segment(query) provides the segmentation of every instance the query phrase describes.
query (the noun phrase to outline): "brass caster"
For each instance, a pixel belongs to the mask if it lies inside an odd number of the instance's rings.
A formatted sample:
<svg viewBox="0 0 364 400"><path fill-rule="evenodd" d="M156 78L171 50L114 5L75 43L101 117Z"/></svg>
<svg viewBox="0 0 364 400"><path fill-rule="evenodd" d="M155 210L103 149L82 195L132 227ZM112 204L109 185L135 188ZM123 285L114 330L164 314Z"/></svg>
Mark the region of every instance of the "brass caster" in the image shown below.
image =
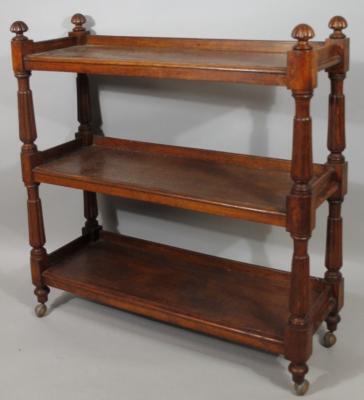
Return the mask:
<svg viewBox="0 0 364 400"><path fill-rule="evenodd" d="M301 396L305 395L309 388L309 382L306 380L304 380L301 384L297 384L297 383L294 384L294 388L296 395Z"/></svg>
<svg viewBox="0 0 364 400"><path fill-rule="evenodd" d="M35 313L38 318L41 318L45 316L47 312L47 306L45 304L39 303L35 308Z"/></svg>
<svg viewBox="0 0 364 400"><path fill-rule="evenodd" d="M335 345L335 344L337 340L335 334L331 332L326 332L326 333L323 338L322 341L323 346L327 348L330 348Z"/></svg>

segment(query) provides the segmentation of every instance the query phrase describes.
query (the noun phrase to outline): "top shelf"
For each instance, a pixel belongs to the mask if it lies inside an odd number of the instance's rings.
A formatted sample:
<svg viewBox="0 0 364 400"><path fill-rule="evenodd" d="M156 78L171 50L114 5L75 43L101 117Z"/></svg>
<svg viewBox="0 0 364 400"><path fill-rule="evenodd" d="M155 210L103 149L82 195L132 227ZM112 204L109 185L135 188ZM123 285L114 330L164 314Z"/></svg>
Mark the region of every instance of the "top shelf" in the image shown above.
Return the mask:
<svg viewBox="0 0 364 400"><path fill-rule="evenodd" d="M68 37L38 42L27 39L23 34L28 29L23 22L14 23L11 29L16 35L13 41L13 61L15 70L38 70L110 75L230 82L275 85L291 87L298 82L296 74L300 74L306 79L312 81L312 87L316 84L315 74L319 71L345 63L345 51L333 35L338 32L344 37L342 32L333 27L334 31L330 38L323 42L310 41L314 34L312 28L304 24L296 27L292 34L296 41L279 41L207 39L165 38L93 35L88 33L82 25L86 22L84 16L79 16L73 23L77 25ZM306 64L302 57L298 62L295 57L299 52L301 57L309 48L310 62ZM21 52L17 51L20 42ZM310 73L307 78L308 69Z"/></svg>
<svg viewBox="0 0 364 400"><path fill-rule="evenodd" d="M153 47L153 39L145 39L141 41L136 38L112 38L117 39L118 44L106 44L112 40L90 37L86 44L64 48L33 54L26 57L26 65L29 69L112 74L134 76L146 76L150 77L229 81L243 81L257 79L266 82L273 82L283 85L286 73L286 53L269 53L257 52L252 49L243 51L224 50L224 46L214 41L215 46L206 48L210 41L192 41L188 39L173 41L165 39L158 39L161 47ZM199 46L200 42L206 46ZM189 48L185 45L189 43ZM180 47L181 42L184 46Z"/></svg>
<svg viewBox="0 0 364 400"><path fill-rule="evenodd" d="M150 77L195 80L201 80L279 85L287 85L287 52L293 48L295 42L255 41L229 40L150 38L103 36L88 36L85 43L31 54L25 57L25 67L30 70L43 70L97 74ZM341 62L340 56L336 55L320 64L319 69ZM317 51L325 49L325 43L315 42L314 47Z"/></svg>

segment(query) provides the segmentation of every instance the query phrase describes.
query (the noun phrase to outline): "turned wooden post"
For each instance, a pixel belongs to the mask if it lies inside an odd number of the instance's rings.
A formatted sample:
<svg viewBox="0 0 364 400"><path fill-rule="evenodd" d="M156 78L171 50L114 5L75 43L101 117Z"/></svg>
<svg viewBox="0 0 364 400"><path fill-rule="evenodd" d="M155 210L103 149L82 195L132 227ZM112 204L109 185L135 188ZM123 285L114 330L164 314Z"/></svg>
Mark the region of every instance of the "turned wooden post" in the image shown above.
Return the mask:
<svg viewBox="0 0 364 400"><path fill-rule="evenodd" d="M328 26L334 31L331 35L329 40L335 43L341 52L343 62L327 70L331 84L331 91L329 97L328 140L328 148L330 152L327 162L329 166L335 169L339 183L339 188L337 192L328 199L329 211L327 226L326 251L325 264L327 270L325 274L325 279L332 285L335 302L335 307L330 313L326 321L329 332L331 333L335 331L340 320L339 311L343 305L343 278L340 270L342 266L342 225L341 208L344 197L347 191L347 164L342 153L345 148L345 99L343 91L343 85L348 67L348 60L349 42L345 35L342 31L347 27L347 22L343 17L337 16L331 19ZM331 335L331 341L326 340L328 347L335 343L335 337Z"/></svg>
<svg viewBox="0 0 364 400"><path fill-rule="evenodd" d="M79 127L75 137L81 139L83 145L91 145L93 137L92 124L92 111L90 87L89 77L85 74L77 74L77 78L76 82L77 86L77 102ZM83 191L84 211L84 215L86 219L85 225L82 230L83 235L90 235L91 239L97 240L101 227L98 223L97 218L98 214L97 199L96 193L93 192ZM81 14L76 14L72 17L71 21L75 26L70 34L68 35L77 37L77 41L80 43L85 39L89 32L83 26L86 22L86 18Z"/></svg>
<svg viewBox="0 0 364 400"><path fill-rule="evenodd" d="M312 328L308 313L310 302L310 273L308 249L308 243L315 223L315 219L310 182L313 175L312 144L312 124L310 114L310 102L313 94L313 90L317 83L316 72L313 59L314 55L309 40L315 36L312 28L302 23L293 30L292 36L299 41L288 55L288 65L289 87L292 91L295 102L295 113L293 131L293 145L291 169L291 174L293 185L290 194L287 199L287 229L291 235L294 247L291 271L291 283L289 305L290 315L285 334L285 357L291 361L289 368L298 392L306 392L309 383L304 379L308 369L306 362L312 352Z"/></svg>
<svg viewBox="0 0 364 400"><path fill-rule="evenodd" d="M16 34L12 41L12 51L14 72L18 82L18 105L19 127L19 135L22 142L21 155L22 174L24 183L27 190L28 198L27 202L28 212L29 242L32 248L30 259L32 279L35 289L34 293L37 297L39 303L36 309L36 314L40 317L44 315L47 309L45 304L48 299L49 288L42 282L42 273L45 262L47 258L47 253L44 247L46 240L45 236L41 201L39 197L39 184L34 182L32 171L38 152L35 142L37 137L32 95L29 84L30 72L25 70L23 66L23 57L26 51L29 40L23 34L29 29L23 21L16 21L11 26L10 31Z"/></svg>

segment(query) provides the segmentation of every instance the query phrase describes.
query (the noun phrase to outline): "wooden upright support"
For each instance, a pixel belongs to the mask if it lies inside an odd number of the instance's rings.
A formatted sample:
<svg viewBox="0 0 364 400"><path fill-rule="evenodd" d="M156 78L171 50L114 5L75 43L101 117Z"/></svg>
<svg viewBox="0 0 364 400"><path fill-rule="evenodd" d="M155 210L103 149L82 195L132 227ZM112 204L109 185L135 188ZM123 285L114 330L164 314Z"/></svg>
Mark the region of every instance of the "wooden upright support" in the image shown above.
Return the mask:
<svg viewBox="0 0 364 400"><path fill-rule="evenodd" d="M339 312L343 305L343 278L340 270L342 266L342 225L341 208L344 197L347 191L347 165L345 158L342 154L345 148L345 99L343 91L344 80L348 69L349 47L349 41L342 31L347 27L347 22L343 17L337 16L330 19L329 26L333 31L330 37L329 41L333 42L340 50L343 62L327 70L331 84L331 91L329 97L328 144L329 154L327 164L335 170L339 184L339 188L337 192L328 199L329 211L327 226L326 252L325 263L327 270L324 277L332 286L335 299L335 307L330 313L326 321L328 329L328 333L323 343L329 347L336 342L336 338L331 333L335 331L340 320Z"/></svg>
<svg viewBox="0 0 364 400"><path fill-rule="evenodd" d="M35 143L37 136L32 95L29 82L30 72L26 70L23 65L23 55L25 54L29 40L24 34L28 29L27 25L21 21L17 21L12 24L10 30L16 35L12 41L13 66L18 83L18 101L19 123L19 136L22 143L21 156L22 174L24 183L27 190L28 198L27 202L28 208L29 242L32 248L30 260L31 266L32 280L35 287L35 293L39 303L35 309L37 316L41 317L45 315L47 308L45 305L48 299L49 288L43 283L42 278L43 266L47 258L47 253L44 247L46 240L45 236L41 201L39 197L39 184L33 181L32 170L38 151Z"/></svg>
<svg viewBox="0 0 364 400"><path fill-rule="evenodd" d="M92 111L90 87L89 77L85 74L78 73L76 82L77 86L77 95L78 117L79 125L76 137L82 140L83 145L91 145L93 136L92 127ZM83 235L90 235L92 239L97 240L101 227L98 223L97 218L98 214L97 197L95 192L83 191L84 209L84 215L86 219L85 225L82 230ZM81 14L76 14L72 17L71 21L75 26L69 34L71 36L75 36L80 44L89 33L85 28L86 18Z"/></svg>
<svg viewBox="0 0 364 400"><path fill-rule="evenodd" d="M310 182L313 176L312 143L312 124L310 114L310 102L316 82L316 71L314 67L314 55L309 40L314 37L314 32L310 26L302 24L293 29L292 36L298 41L293 50L288 53L288 61L289 87L292 91L295 102L295 112L293 132L293 149L291 169L291 174L293 185L287 200L288 217L287 222L287 228L291 235L294 247L291 270L290 309L290 315L285 334L285 357L291 361L289 367L297 392L306 392L308 388L308 382L304 379L308 370L307 361L312 352L312 322L309 317L310 301L310 295L309 278L310 274L308 248L308 244L314 225L315 219L312 194Z"/></svg>

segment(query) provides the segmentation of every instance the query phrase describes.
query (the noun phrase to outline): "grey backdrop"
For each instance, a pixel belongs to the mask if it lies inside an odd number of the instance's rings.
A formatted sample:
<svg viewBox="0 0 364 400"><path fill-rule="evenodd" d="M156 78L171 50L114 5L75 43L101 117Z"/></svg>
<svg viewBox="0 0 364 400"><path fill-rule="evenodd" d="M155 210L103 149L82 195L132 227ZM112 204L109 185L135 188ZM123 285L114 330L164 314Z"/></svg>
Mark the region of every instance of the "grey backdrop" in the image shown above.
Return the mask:
<svg viewBox="0 0 364 400"><path fill-rule="evenodd" d="M328 351L315 344L315 353L310 362L311 397L338 399L350 391L352 398L360 398L364 368L364 347L359 338L364 319L362 290L364 275L362 266L364 181L361 165L364 127L363 80L364 63L363 28L364 3L360 0L282 1L219 1L187 0L180 2L161 0L107 1L0 1L0 120L2 131L0 138L0 214L1 255L0 272L0 310L3 315L0 331L0 394L16 399L47 398L50 390L55 400L65 395L79 399L150 398L197 399L234 398L245 395L251 398L289 398L287 364L284 360L106 308L53 291L50 300L52 312L46 319L39 321L32 316L32 308L35 303L29 278L26 209L26 199L20 176L16 99L16 83L11 70L9 25L19 18L28 23L30 39L39 40L63 36L71 29L70 18L73 13L81 12L88 16L90 28L99 34L270 39L289 39L292 28L301 21L311 24L319 41L330 34L327 24L331 16L338 14L345 16L350 24L347 33L352 39L351 68L346 84L347 104L347 158L350 163L350 186L344 209L345 233L345 267L347 302L335 349ZM287 89L226 84L97 77L93 82L98 91L104 132L108 135L163 143L289 158L291 150L293 102ZM132 235L216 255L287 269L291 259L291 240L284 230L267 226L100 196L100 219L106 228ZM71 139L77 127L76 114L75 79L74 74L34 73L31 79L38 127L38 146L42 149ZM47 238L47 249L52 250L79 234L83 221L81 192L43 185L41 189ZM315 161L324 161L327 155L326 142L328 80L323 72L312 104ZM323 275L326 207L321 207L310 246L313 274Z"/></svg>

